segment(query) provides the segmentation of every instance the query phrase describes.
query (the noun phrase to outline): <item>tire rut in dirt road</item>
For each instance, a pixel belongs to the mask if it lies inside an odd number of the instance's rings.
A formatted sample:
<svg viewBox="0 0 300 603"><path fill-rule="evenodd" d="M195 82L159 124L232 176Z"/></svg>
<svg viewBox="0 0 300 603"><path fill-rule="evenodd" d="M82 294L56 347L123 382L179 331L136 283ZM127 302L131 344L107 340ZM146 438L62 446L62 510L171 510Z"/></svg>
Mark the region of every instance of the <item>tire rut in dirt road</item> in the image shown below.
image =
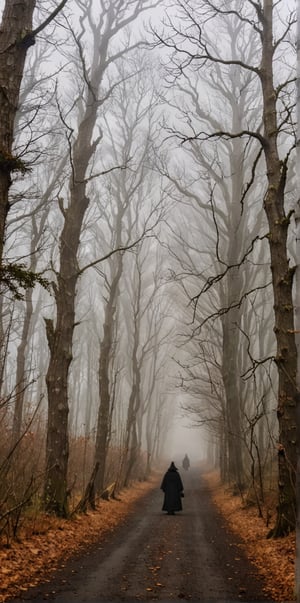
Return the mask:
<svg viewBox="0 0 300 603"><path fill-rule="evenodd" d="M127 601L145 601L158 600L167 602L172 600L193 601L267 601L262 582L255 569L243 553L240 542L228 529L212 503L209 491L196 470L182 474L185 488L185 497L183 501L183 512L170 517L161 512L162 494L158 489L150 493L137 508L137 514L133 516L103 543L89 551L86 556L70 561L62 572L58 573L48 585L42 585L25 594L22 599L14 599L15 603L26 600L36 603L52 600L57 602L80 603Z"/></svg>

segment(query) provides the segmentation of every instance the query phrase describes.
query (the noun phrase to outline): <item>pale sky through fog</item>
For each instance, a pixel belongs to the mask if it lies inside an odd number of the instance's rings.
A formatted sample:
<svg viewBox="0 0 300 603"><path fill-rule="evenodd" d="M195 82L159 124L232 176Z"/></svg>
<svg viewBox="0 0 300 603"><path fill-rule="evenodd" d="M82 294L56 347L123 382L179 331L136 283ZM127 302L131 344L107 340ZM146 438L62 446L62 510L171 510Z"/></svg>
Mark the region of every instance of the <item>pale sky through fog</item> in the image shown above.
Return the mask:
<svg viewBox="0 0 300 603"><path fill-rule="evenodd" d="M179 417L178 419L169 435L165 448L164 454L166 462L173 460L180 470L182 464L182 460L186 452L190 459L192 465L198 463L205 458L205 447L207 435L202 428L188 427L188 422Z"/></svg>

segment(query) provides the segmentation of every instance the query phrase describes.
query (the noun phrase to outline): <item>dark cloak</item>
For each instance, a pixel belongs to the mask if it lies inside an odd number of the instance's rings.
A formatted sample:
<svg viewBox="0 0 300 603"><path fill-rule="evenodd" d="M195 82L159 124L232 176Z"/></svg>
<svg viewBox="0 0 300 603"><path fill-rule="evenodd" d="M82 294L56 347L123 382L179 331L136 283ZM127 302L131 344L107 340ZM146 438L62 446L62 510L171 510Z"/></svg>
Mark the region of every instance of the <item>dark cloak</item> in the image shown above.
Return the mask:
<svg viewBox="0 0 300 603"><path fill-rule="evenodd" d="M164 500L162 510L169 512L173 512L182 510L182 500L181 500L183 493L183 484L179 473L173 462L172 462L169 468L164 476L161 484L161 488L164 493Z"/></svg>

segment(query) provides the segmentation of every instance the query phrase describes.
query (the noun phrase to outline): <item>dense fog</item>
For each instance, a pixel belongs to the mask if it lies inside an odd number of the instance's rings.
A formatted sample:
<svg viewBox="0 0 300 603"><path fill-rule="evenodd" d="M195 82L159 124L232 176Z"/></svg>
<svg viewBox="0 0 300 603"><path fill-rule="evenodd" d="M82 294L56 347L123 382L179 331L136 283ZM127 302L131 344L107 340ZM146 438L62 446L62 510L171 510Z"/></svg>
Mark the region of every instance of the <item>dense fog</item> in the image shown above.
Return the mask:
<svg viewBox="0 0 300 603"><path fill-rule="evenodd" d="M22 9L23 30L9 3L2 0L0 134L2 264L0 322L1 468L8 486L11 507L32 489L51 512L68 515L69 487L75 499L82 494L92 474L98 495L112 482L121 488L133 479L143 479L172 460L179 464L186 452L192 462L219 469L222 477L242 491L251 490L258 506L269 488L276 488L278 474L292 506L281 527L284 531L295 511L297 341L294 322L297 315L297 230L295 75L296 1L206 0L99 0L37 1ZM8 501L0 492L0 513Z"/></svg>

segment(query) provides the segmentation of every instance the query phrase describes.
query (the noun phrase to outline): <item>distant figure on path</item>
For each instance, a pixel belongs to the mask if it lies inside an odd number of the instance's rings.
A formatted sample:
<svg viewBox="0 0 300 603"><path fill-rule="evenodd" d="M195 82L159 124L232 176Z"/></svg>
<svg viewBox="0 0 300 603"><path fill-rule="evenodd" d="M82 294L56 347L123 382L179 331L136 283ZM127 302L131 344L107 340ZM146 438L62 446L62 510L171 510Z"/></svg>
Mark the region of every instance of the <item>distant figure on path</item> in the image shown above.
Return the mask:
<svg viewBox="0 0 300 603"><path fill-rule="evenodd" d="M189 458L187 454L186 453L183 459L182 464L182 465L185 470L188 470L190 466L190 462Z"/></svg>
<svg viewBox="0 0 300 603"><path fill-rule="evenodd" d="M161 489L164 493L164 500L162 510L165 511L170 515L174 515L178 511L182 511L182 503L181 499L184 495L183 489L184 490L182 481L179 473L173 461L172 461L170 466L164 476L161 485Z"/></svg>

